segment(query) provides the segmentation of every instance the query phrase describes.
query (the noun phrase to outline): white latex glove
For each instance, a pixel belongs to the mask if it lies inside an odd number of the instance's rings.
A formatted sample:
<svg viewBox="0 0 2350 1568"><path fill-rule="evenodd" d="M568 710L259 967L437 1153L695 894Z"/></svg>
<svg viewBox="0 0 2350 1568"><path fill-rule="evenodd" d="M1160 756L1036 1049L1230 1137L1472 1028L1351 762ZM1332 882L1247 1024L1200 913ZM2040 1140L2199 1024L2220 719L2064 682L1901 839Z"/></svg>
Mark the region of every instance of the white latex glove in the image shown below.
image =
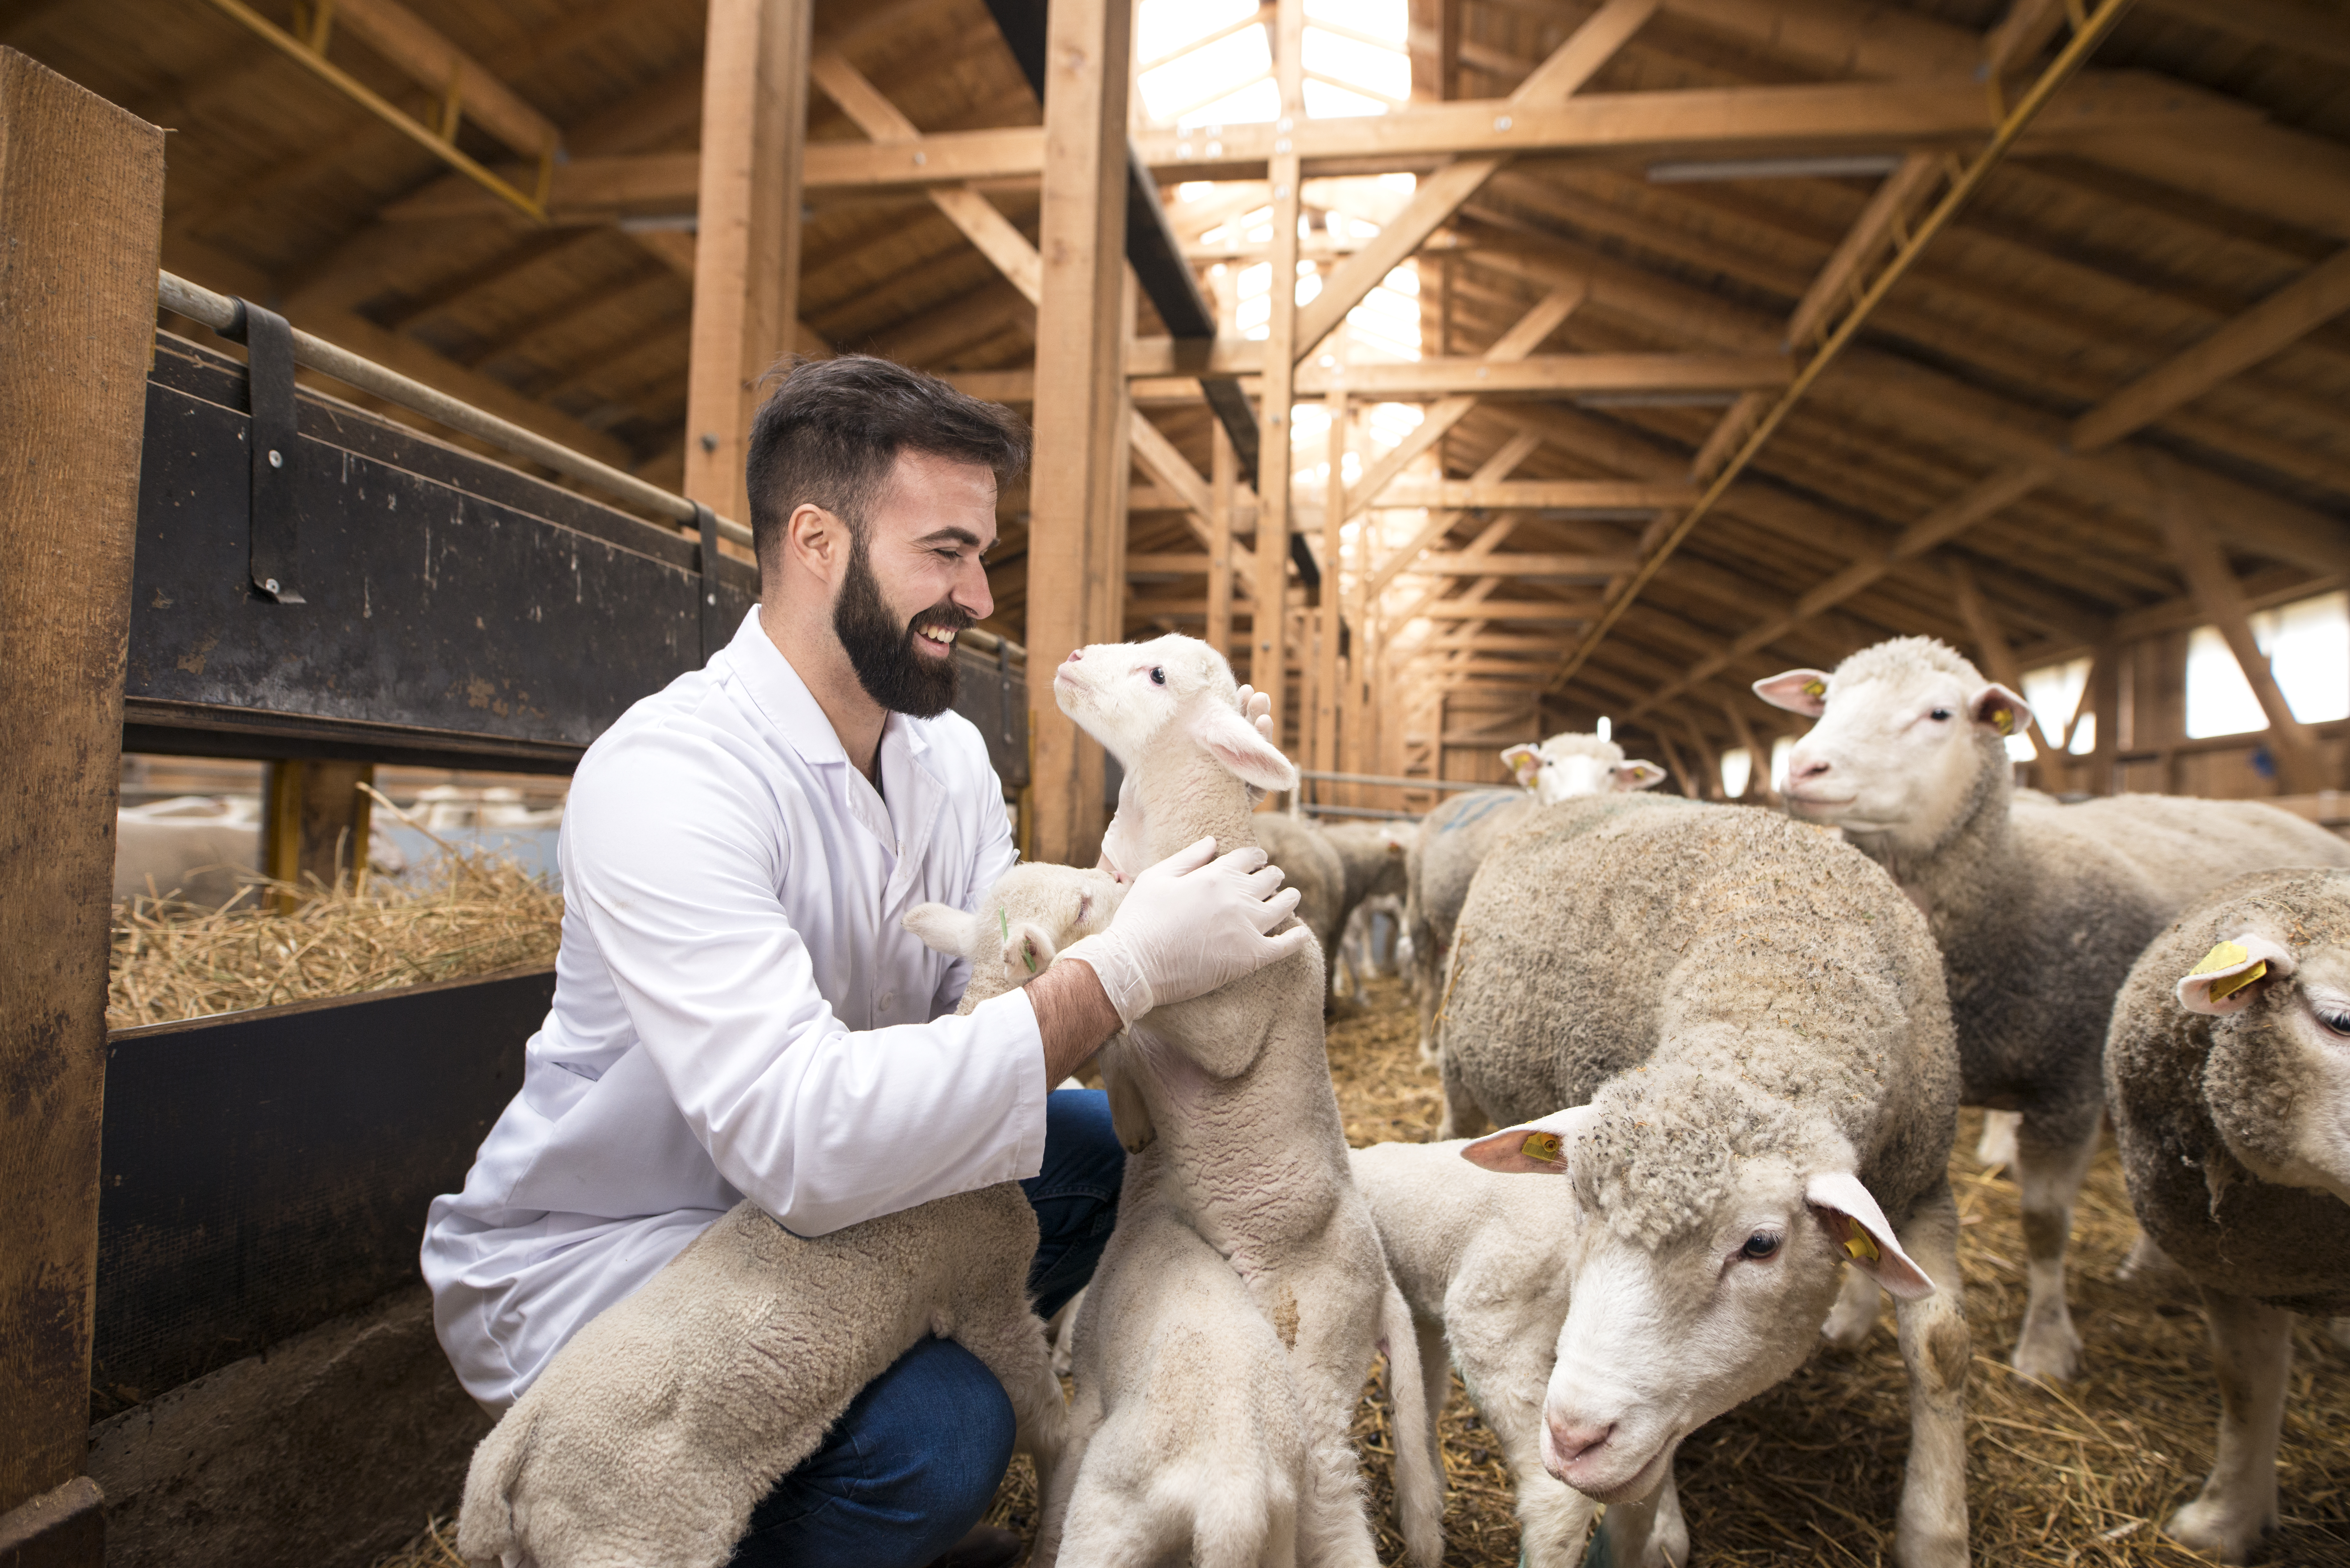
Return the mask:
<svg viewBox="0 0 2350 1568"><path fill-rule="evenodd" d="M1120 882L1131 881L1146 862L1148 851L1147 824L1133 774L1122 776L1117 809L1104 836L1097 868L1107 872ZM1251 685L1243 684L1238 689L1241 710L1269 741L1273 736L1269 696L1256 692Z"/></svg>
<svg viewBox="0 0 2350 1568"><path fill-rule="evenodd" d="M1283 874L1258 846L1247 846L1213 859L1214 839L1207 837L1143 871L1106 929L1061 950L1060 960L1077 959L1090 965L1124 1024L1131 1026L1155 1007L1199 997L1304 948L1315 940L1303 924L1276 937L1264 934L1292 914L1300 899L1298 889L1282 887Z"/></svg>

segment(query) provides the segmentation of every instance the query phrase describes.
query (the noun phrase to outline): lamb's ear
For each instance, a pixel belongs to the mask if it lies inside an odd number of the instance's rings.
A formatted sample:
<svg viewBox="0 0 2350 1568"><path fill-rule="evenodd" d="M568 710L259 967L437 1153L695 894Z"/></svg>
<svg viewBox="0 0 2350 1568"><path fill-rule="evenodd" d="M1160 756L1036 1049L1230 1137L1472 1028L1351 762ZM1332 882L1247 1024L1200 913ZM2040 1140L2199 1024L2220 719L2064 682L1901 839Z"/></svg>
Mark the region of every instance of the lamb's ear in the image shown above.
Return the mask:
<svg viewBox="0 0 2350 1568"><path fill-rule="evenodd" d="M1811 669L1798 669L1752 683L1752 690L1762 699L1781 709L1814 717L1824 714L1829 673Z"/></svg>
<svg viewBox="0 0 2350 1568"><path fill-rule="evenodd" d="M1634 792L1653 787L1667 778L1666 770L1654 763L1640 759L1619 763L1614 771L1613 789L1617 792Z"/></svg>
<svg viewBox="0 0 2350 1568"><path fill-rule="evenodd" d="M972 950L977 925L976 916L931 901L916 907L904 915L901 925L932 950L952 957L967 957Z"/></svg>
<svg viewBox="0 0 2350 1568"><path fill-rule="evenodd" d="M1568 1174L1573 1140L1598 1114L1593 1106L1587 1105L1569 1108L1529 1123L1517 1125L1469 1143L1461 1150L1463 1158L1490 1170L1504 1173Z"/></svg>
<svg viewBox="0 0 2350 1568"><path fill-rule="evenodd" d="M1191 722L1191 735L1216 760L1244 783L1266 791L1284 791L1296 787L1297 772L1275 745L1237 711L1212 701L1200 704Z"/></svg>
<svg viewBox="0 0 2350 1568"><path fill-rule="evenodd" d="M1010 924L1003 934L1002 958L1008 979L1016 984L1022 984L1041 972L1054 961L1058 950L1051 934L1035 922L1022 921Z"/></svg>
<svg viewBox="0 0 2350 1568"><path fill-rule="evenodd" d="M2002 736L2021 733L2032 724L2033 714L2029 705L2020 695L1994 681L1978 692L1970 702L1970 712L1975 722L1988 725Z"/></svg>
<svg viewBox="0 0 2350 1568"><path fill-rule="evenodd" d="M1533 789L1543 764L1543 759L1537 745L1520 742L1500 752L1501 760L1511 769L1517 784L1523 788Z"/></svg>
<svg viewBox="0 0 2350 1568"><path fill-rule="evenodd" d="M2264 934L2248 931L2217 944L2188 974L2176 982L2175 992L2180 1004L2189 1012L2217 1016L2237 1012L2249 1006L2254 996L2253 983L2265 979L2281 979L2293 973L2296 966L2291 952Z"/></svg>
<svg viewBox="0 0 2350 1568"><path fill-rule="evenodd" d="M1856 1175L1846 1170L1814 1174L1806 1184L1805 1201L1818 1212L1832 1239L1839 1242L1852 1265L1871 1276L1888 1293L1900 1300L1918 1300L1933 1294L1936 1284L1901 1248L1879 1205Z"/></svg>

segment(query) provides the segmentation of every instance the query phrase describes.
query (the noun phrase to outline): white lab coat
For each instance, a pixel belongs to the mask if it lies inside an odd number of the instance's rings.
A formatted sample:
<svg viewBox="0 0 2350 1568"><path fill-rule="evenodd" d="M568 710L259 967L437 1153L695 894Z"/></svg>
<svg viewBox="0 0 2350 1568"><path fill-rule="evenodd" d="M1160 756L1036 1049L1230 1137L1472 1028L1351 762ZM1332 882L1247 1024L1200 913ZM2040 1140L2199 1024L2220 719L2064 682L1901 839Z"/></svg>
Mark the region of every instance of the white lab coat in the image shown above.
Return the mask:
<svg viewBox="0 0 2350 1568"><path fill-rule="evenodd" d="M462 1192L432 1202L421 1252L440 1340L467 1390L494 1411L513 1403L578 1327L638 1287L744 1195L800 1234L820 1234L937 1198L1039 1172L1047 1088L1039 1028L1024 992L1015 990L952 1018L967 973L901 929L901 916L924 900L966 909L1016 859L997 781L978 731L960 715L889 719L879 750L881 794L848 762L827 717L758 623L756 609L709 665L636 704L588 750L575 775L558 848L567 898L553 1009L527 1045L523 1085L484 1143Z"/></svg>

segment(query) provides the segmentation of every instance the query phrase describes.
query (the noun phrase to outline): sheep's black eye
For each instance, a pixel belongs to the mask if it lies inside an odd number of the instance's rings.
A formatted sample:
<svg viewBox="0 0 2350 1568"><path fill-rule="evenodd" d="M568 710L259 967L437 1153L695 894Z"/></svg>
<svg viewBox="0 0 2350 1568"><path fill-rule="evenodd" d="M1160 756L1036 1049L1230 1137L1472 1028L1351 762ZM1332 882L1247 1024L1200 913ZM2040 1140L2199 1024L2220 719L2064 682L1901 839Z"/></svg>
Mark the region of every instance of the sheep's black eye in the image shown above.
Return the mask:
<svg viewBox="0 0 2350 1568"><path fill-rule="evenodd" d="M1149 677L1153 683L1163 686L1167 683L1163 667L1153 667L1149 672Z"/></svg>
<svg viewBox="0 0 2350 1568"><path fill-rule="evenodd" d="M2350 1014L2333 1012L2320 1012L2318 1016L2321 1023L2331 1033L2350 1038Z"/></svg>
<svg viewBox="0 0 2350 1568"><path fill-rule="evenodd" d="M1944 707L1938 707L1930 711L1929 717L1936 721L1946 722L1952 718L1953 713L1950 709Z"/></svg>
<svg viewBox="0 0 2350 1568"><path fill-rule="evenodd" d="M1748 1260L1760 1261L1773 1257L1782 1245L1781 1237L1767 1231L1759 1231L1749 1237L1741 1251L1741 1255Z"/></svg>

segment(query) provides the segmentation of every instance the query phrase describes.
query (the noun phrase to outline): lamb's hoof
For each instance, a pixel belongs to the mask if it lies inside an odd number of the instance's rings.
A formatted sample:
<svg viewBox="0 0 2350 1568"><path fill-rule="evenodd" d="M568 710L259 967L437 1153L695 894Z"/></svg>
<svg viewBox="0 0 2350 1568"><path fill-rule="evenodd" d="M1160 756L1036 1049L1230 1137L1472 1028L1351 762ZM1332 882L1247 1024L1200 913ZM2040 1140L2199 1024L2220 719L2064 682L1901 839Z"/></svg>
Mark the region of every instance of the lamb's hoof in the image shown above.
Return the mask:
<svg viewBox="0 0 2350 1568"><path fill-rule="evenodd" d="M2016 1112L1987 1111L1975 1155L1977 1161L1984 1167L2013 1167L2017 1158L2017 1129L2021 1116Z"/></svg>
<svg viewBox="0 0 2350 1568"><path fill-rule="evenodd" d="M1893 1560L1901 1568L1966 1568L1970 1562L1969 1548L1962 1530L1954 1535L1942 1532L1913 1532L1904 1527L1897 1529Z"/></svg>
<svg viewBox="0 0 2350 1568"><path fill-rule="evenodd" d="M2272 1510L2262 1518L2237 1509L2227 1499L2202 1497L2178 1510L2164 1526L2165 1534L2189 1547L2230 1563L2248 1563L2268 1531L2275 1527L2276 1517Z"/></svg>
<svg viewBox="0 0 2350 1568"><path fill-rule="evenodd" d="M2178 1267L2158 1244L2141 1231L2115 1275L2116 1282L2135 1284L2144 1287L2158 1287L2179 1281L2183 1275Z"/></svg>
<svg viewBox="0 0 2350 1568"><path fill-rule="evenodd" d="M2028 1324L2011 1360L2015 1370L2028 1376L2052 1382L2066 1382L2077 1377L2083 1345L2068 1317Z"/></svg>
<svg viewBox="0 0 2350 1568"><path fill-rule="evenodd" d="M1840 1351L1848 1352L1856 1351L1867 1342L1876 1328L1878 1314L1873 1309L1865 1313L1852 1309L1847 1303L1840 1299L1823 1324L1822 1336L1829 1345Z"/></svg>

